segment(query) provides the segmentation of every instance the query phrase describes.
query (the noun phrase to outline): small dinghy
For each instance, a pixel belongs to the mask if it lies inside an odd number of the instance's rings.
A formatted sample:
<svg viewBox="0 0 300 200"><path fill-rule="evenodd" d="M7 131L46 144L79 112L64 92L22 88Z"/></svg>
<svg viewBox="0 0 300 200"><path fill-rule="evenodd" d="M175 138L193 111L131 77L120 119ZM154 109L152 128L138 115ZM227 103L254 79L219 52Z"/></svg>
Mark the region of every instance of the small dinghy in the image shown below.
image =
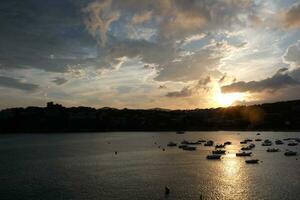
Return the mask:
<svg viewBox="0 0 300 200"><path fill-rule="evenodd" d="M251 159L250 160L246 160L244 161L248 164L258 164L259 160L257 159Z"/></svg>
<svg viewBox="0 0 300 200"><path fill-rule="evenodd" d="M286 156L297 156L297 152L292 151L288 151L283 154Z"/></svg>
<svg viewBox="0 0 300 200"><path fill-rule="evenodd" d="M208 156L205 158L209 159L218 160L222 157L221 156L220 154L210 154L212 155L206 155Z"/></svg>
<svg viewBox="0 0 300 200"><path fill-rule="evenodd" d="M251 156L252 152L238 152L240 153L236 153L236 156Z"/></svg>

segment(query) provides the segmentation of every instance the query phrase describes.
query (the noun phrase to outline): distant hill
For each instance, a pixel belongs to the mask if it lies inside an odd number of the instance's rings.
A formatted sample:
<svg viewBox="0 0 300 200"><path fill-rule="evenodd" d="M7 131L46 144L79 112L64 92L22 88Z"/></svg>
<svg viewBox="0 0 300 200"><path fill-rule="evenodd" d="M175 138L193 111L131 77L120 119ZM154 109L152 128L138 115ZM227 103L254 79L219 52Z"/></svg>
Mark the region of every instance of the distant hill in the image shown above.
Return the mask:
<svg viewBox="0 0 300 200"><path fill-rule="evenodd" d="M153 109L146 110L138 109L118 109L105 107L105 108L98 109L87 107L74 107L66 108L61 105L50 102L44 107L11 108L0 111L0 133L6 133L19 132L23 133L40 132L66 132L111 131L168 131L187 130L191 131L210 130L290 130L300 130L300 100L290 101L248 106L236 106L225 108L205 109L183 110L175 110Z"/></svg>

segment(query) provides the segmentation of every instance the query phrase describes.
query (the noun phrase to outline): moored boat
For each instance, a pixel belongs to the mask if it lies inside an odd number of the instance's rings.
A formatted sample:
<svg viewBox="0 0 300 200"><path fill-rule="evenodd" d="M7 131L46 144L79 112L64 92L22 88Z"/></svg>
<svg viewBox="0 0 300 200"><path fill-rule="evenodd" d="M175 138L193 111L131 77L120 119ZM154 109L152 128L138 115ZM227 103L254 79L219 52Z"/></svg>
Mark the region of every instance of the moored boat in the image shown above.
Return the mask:
<svg viewBox="0 0 300 200"><path fill-rule="evenodd" d="M286 156L296 156L297 154L297 152L292 151L288 151L283 154Z"/></svg>
<svg viewBox="0 0 300 200"><path fill-rule="evenodd" d="M221 157L221 155L219 154L210 154L209 156L208 154L206 158L209 159L220 159Z"/></svg>
<svg viewBox="0 0 300 200"><path fill-rule="evenodd" d="M181 148L184 150L191 151L195 151L196 149L196 147L190 146L185 146Z"/></svg>
<svg viewBox="0 0 300 200"><path fill-rule="evenodd" d="M205 146L213 146L214 142L211 140L207 141L204 145Z"/></svg>
<svg viewBox="0 0 300 200"><path fill-rule="evenodd" d="M288 146L297 146L299 144L296 142L292 142L288 143Z"/></svg>
<svg viewBox="0 0 300 200"><path fill-rule="evenodd" d="M216 150L218 148L225 148L225 145L221 144L215 146Z"/></svg>
<svg viewBox="0 0 300 200"><path fill-rule="evenodd" d="M244 161L248 164L255 164L259 163L259 160L257 159L252 159L248 160L246 160Z"/></svg>
<svg viewBox="0 0 300 200"><path fill-rule="evenodd" d="M215 150L211 152L214 154L225 154L227 152L224 150Z"/></svg>
<svg viewBox="0 0 300 200"><path fill-rule="evenodd" d="M251 156L252 152L243 152L245 151L236 153L236 156Z"/></svg>
<svg viewBox="0 0 300 200"><path fill-rule="evenodd" d="M285 144L280 140L276 140L275 143L277 145Z"/></svg>
<svg viewBox="0 0 300 200"><path fill-rule="evenodd" d="M267 139L263 141L265 142L262 143L262 146L272 146L272 141L271 141Z"/></svg>
<svg viewBox="0 0 300 200"><path fill-rule="evenodd" d="M177 146L177 143L175 143L171 141L172 142L170 142L166 145L169 147L173 147Z"/></svg>
<svg viewBox="0 0 300 200"><path fill-rule="evenodd" d="M269 148L265 151L270 152L278 152L281 151L277 148Z"/></svg>

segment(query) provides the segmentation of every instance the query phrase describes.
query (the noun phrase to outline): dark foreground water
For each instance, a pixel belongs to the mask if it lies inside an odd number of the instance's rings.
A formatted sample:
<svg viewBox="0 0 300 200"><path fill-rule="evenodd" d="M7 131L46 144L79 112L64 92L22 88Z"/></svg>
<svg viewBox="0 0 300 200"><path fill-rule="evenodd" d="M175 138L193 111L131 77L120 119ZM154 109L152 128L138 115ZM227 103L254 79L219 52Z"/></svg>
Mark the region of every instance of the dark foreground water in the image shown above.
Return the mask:
<svg viewBox="0 0 300 200"><path fill-rule="evenodd" d="M160 132L124 132L120 133L91 133L69 134L26 134L0 135L0 199L94 199L184 199L200 199L200 195L205 199L300 199L300 156L294 157L287 157L283 155L285 149L296 150L300 154L300 145L289 148L286 144L279 146L281 152L268 154L265 150L269 147L262 147L259 142L255 142L256 147L253 151L253 158L257 158L264 162L254 165L245 164L245 158L234 156L240 148L239 141L246 138L279 139L290 137L300 137L300 133L262 132L260 136L256 136L256 132L216 132L189 132L183 135L178 135L174 133ZM200 145L195 152L184 151L176 147L172 148L165 146L169 141L196 140L201 138L213 140L220 143L228 140L233 142L233 145L227 147L228 154L219 161L206 160L206 156L213 148ZM166 184L171 190L170 195L166 198L163 191ZM165 152L157 146L160 145L166 148ZM116 156L114 151L119 151Z"/></svg>

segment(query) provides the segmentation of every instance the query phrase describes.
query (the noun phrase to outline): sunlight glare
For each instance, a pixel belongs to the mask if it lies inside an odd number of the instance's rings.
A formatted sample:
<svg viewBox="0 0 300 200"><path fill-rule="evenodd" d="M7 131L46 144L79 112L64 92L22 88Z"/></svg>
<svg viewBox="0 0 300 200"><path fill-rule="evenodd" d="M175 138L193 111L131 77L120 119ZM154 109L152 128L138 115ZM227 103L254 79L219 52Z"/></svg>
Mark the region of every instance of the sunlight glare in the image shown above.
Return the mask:
<svg viewBox="0 0 300 200"><path fill-rule="evenodd" d="M244 100L243 95L244 97L243 93L221 93L221 92L217 94L215 98L217 103L221 106L226 107L231 106L234 102L239 101L240 101Z"/></svg>

